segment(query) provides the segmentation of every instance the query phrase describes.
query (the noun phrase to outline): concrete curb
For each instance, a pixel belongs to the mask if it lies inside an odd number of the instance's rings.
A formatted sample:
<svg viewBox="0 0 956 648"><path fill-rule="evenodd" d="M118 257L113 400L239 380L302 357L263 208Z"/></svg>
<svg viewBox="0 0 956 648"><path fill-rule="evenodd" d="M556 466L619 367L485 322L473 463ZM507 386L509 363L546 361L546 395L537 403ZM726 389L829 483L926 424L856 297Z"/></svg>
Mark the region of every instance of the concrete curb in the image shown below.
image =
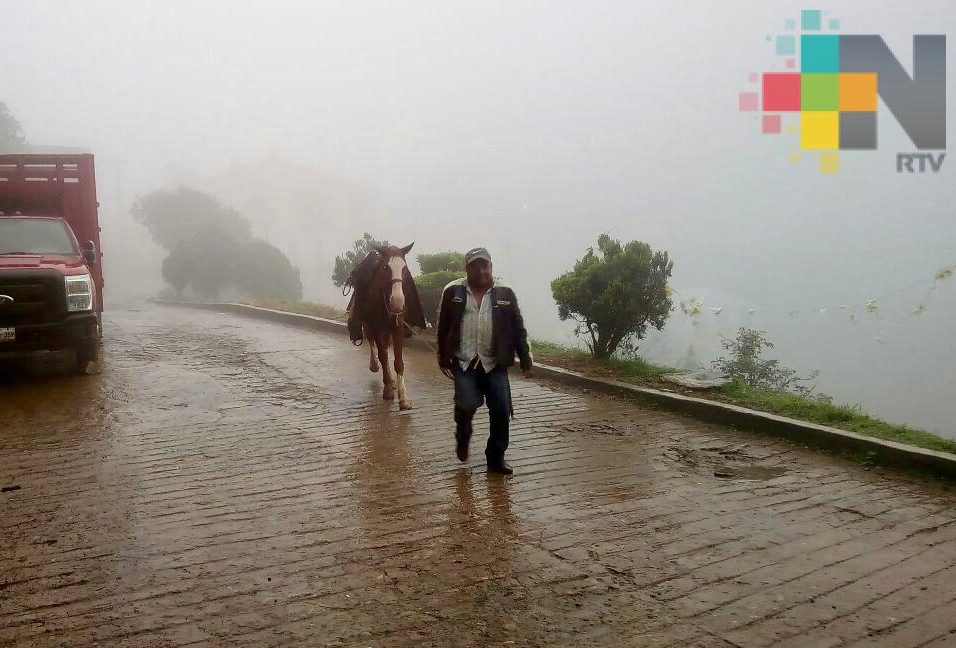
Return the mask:
<svg viewBox="0 0 956 648"><path fill-rule="evenodd" d="M956 455L869 437L831 427L758 411L734 405L616 381L594 378L556 367L535 364L536 376L574 387L589 389L596 392L636 399L706 421L772 435L798 443L838 452L865 453L876 463L910 469L918 469L941 477L956 478ZM346 323L324 318L233 303L194 303L156 300L157 305L185 307L232 313L298 327L347 334ZM407 340L407 345L431 351L432 347L418 336Z"/></svg>

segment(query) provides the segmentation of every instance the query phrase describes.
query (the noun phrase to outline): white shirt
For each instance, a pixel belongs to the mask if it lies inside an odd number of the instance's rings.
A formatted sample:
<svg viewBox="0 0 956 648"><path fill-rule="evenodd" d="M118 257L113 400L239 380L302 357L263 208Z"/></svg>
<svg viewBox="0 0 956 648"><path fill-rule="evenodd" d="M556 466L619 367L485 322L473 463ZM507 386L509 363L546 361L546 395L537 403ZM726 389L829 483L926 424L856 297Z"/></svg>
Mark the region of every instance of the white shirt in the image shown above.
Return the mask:
<svg viewBox="0 0 956 648"><path fill-rule="evenodd" d="M475 358L478 357L485 372L490 372L497 364L492 347L493 339L492 308L491 288L486 292L479 307L471 290L466 281L466 301L464 313L461 325L461 341L456 357L459 361L462 370L466 370Z"/></svg>

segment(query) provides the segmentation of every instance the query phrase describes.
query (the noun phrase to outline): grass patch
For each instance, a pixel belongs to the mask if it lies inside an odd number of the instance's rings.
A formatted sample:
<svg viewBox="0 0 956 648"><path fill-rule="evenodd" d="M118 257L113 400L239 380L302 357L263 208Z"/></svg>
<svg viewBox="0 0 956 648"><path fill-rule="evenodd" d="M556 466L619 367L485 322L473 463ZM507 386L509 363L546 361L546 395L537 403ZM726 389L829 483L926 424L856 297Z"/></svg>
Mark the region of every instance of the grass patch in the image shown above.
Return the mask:
<svg viewBox="0 0 956 648"><path fill-rule="evenodd" d="M344 322L347 318L346 311L324 304L313 302L267 299L257 299L242 303L249 305L273 310L277 310L331 319Z"/></svg>
<svg viewBox="0 0 956 648"><path fill-rule="evenodd" d="M671 368L654 365L640 358L628 360L614 358L603 361L596 360L587 351L562 346L551 342L535 339L530 342L535 360L579 372L594 375L599 375L641 384L647 384L658 381L662 374L675 371Z"/></svg>
<svg viewBox="0 0 956 648"><path fill-rule="evenodd" d="M733 402L762 411L827 425L873 437L929 449L956 454L956 442L926 431L904 425L893 424L870 416L858 406L841 405L793 394L760 390L736 381L716 392Z"/></svg>
<svg viewBox="0 0 956 648"><path fill-rule="evenodd" d="M610 378L652 388L665 387L670 390L750 408L756 410L834 427L864 435L933 450L956 454L956 441L919 429L890 423L871 417L858 406L843 405L795 394L758 389L737 381L718 389L705 392L686 390L670 383L661 384L660 375L678 370L648 363L642 359L597 361L586 351L566 347L545 341L533 340L532 344L535 360L596 377Z"/></svg>

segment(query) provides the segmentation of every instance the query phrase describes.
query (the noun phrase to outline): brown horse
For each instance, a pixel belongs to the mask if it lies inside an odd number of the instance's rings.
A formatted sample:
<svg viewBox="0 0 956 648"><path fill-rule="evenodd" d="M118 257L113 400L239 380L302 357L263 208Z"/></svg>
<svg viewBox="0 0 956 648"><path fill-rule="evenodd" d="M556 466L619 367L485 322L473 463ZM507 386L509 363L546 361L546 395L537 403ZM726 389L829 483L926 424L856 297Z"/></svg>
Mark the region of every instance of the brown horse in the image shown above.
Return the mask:
<svg viewBox="0 0 956 648"><path fill-rule="evenodd" d="M356 303L357 313L361 319L362 329L370 347L369 370L377 373L380 364L383 371L383 400L394 400L397 391L400 410L407 410L412 406L404 380L403 339L411 336L411 327L426 327L421 301L405 259L413 244L404 247L384 246L375 249L378 256L377 263L360 304ZM393 347L395 378L390 374L388 363L388 347Z"/></svg>

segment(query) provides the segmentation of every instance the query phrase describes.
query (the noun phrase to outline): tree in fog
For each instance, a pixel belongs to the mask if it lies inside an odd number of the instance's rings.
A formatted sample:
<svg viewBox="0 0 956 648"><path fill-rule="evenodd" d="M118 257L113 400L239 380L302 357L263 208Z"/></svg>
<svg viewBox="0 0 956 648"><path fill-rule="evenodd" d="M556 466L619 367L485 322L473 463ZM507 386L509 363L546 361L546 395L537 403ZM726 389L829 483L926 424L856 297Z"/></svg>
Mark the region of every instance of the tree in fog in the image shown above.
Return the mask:
<svg viewBox="0 0 956 648"><path fill-rule="evenodd" d="M301 299L302 289L298 270L281 250L263 240L254 238L248 222L238 211L220 204L214 197L196 190L180 186L176 191L157 190L139 199L132 209L134 218L148 228L155 241L170 252L162 264L163 279L180 295L188 288L203 299L216 299L226 288L234 288L249 297L286 299Z"/></svg>
<svg viewBox="0 0 956 648"><path fill-rule="evenodd" d="M164 281L172 287L175 291L177 296L182 296L183 292L189 284L191 276L190 259L192 252L185 243L172 250L162 263L162 274Z"/></svg>
<svg viewBox="0 0 956 648"><path fill-rule="evenodd" d="M249 296L259 298L272 298L288 300L300 300L302 296L302 287L298 270L278 248L260 239L256 239L246 244L241 250L242 264L249 263L255 272L239 272L236 281L241 291Z"/></svg>
<svg viewBox="0 0 956 648"><path fill-rule="evenodd" d="M211 226L199 232L199 236L194 240L184 244L187 254L183 261L189 271L190 279L189 284L199 296L205 299L216 299L224 289L235 285L241 268L241 272L255 272L256 270L251 263L247 265L247 260L238 255L239 242L222 235L220 231Z"/></svg>
<svg viewBox="0 0 956 648"><path fill-rule="evenodd" d="M235 285L239 259L237 259L237 242L224 236L212 227L198 231L196 238L177 243L162 263L163 278L180 296L188 286L196 296L205 299L216 299L224 289Z"/></svg>
<svg viewBox="0 0 956 648"><path fill-rule="evenodd" d="M22 132L21 126L17 119L10 113L5 103L0 100L0 152L16 152L20 151L25 143L25 138Z"/></svg>
<svg viewBox="0 0 956 648"><path fill-rule="evenodd" d="M362 237L354 241L352 249L348 250L342 255L335 258L332 280L333 284L338 287L344 286L349 276L358 263L377 247L390 245L387 240L379 241L373 238L370 233L365 232Z"/></svg>
<svg viewBox="0 0 956 648"><path fill-rule="evenodd" d="M644 337L648 326L662 329L673 307L667 291L667 281L671 274L673 265L666 251L653 251L648 244L640 241L632 241L623 246L607 234L602 234L598 240L598 251L590 247L585 256L576 262L573 269L553 280L551 284L553 296L558 305L559 316L562 321L571 319L577 322L575 333L584 338L589 349L596 358L603 359L610 357L620 347L636 351L636 341Z"/></svg>
<svg viewBox="0 0 956 648"><path fill-rule="evenodd" d="M416 257L422 273L414 279L419 293L426 319L433 325L437 325L437 314L440 304L442 290L450 282L465 276L464 263L464 254L459 252L445 252L432 254L420 254Z"/></svg>
<svg viewBox="0 0 956 648"><path fill-rule="evenodd" d="M156 190L137 200L132 207L132 216L147 228L156 243L168 250L172 250L182 243L195 240L203 230L239 242L251 240L252 236L249 223L238 211L222 205L213 197L200 191L181 186L174 190Z"/></svg>

